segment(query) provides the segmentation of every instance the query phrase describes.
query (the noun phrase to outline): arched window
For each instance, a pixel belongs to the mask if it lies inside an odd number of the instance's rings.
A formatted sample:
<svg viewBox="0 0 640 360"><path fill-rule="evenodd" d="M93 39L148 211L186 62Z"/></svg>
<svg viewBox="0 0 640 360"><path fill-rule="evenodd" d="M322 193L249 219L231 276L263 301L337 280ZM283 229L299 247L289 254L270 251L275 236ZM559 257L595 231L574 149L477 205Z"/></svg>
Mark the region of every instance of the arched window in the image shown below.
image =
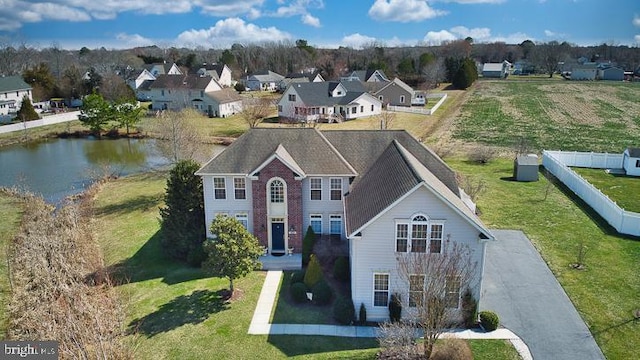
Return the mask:
<svg viewBox="0 0 640 360"><path fill-rule="evenodd" d="M426 252L427 247L428 229L428 221L426 217L422 215L417 215L412 219L411 228L411 252L418 252L422 253Z"/></svg>
<svg viewBox="0 0 640 360"><path fill-rule="evenodd" d="M444 220L430 220L424 215L417 214L410 219L396 221L396 230L395 234L396 246L396 252L438 253L442 253L442 243L444 231Z"/></svg>
<svg viewBox="0 0 640 360"><path fill-rule="evenodd" d="M273 203L283 203L284 201L284 184L279 180L273 180L270 185L270 202Z"/></svg>

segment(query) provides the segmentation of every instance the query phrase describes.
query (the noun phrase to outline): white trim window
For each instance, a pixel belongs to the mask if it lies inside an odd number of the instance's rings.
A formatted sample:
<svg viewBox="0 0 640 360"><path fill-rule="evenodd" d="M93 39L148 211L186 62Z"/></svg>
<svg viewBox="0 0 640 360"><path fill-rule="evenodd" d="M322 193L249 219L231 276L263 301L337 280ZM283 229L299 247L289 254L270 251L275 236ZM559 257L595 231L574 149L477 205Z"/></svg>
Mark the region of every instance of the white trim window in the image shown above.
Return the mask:
<svg viewBox="0 0 640 360"><path fill-rule="evenodd" d="M223 177L215 177L213 178L214 190L214 199L226 199L226 193L225 178Z"/></svg>
<svg viewBox="0 0 640 360"><path fill-rule="evenodd" d="M405 101L405 97L406 96L402 95L400 97L400 103L404 103Z"/></svg>
<svg viewBox="0 0 640 360"><path fill-rule="evenodd" d="M240 177L236 177L235 179L234 177L234 196L236 200L242 200L246 199L246 187L245 178Z"/></svg>
<svg viewBox="0 0 640 360"><path fill-rule="evenodd" d="M342 234L342 215L338 214L334 214L330 215L330 234L333 235L341 236Z"/></svg>
<svg viewBox="0 0 640 360"><path fill-rule="evenodd" d="M241 223L243 227L247 230L248 230L248 214L246 213L236 213L235 216L236 220Z"/></svg>
<svg viewBox="0 0 640 360"><path fill-rule="evenodd" d="M271 182L269 186L270 192L270 202L273 203L284 203L284 185L282 181L277 179L276 179Z"/></svg>
<svg viewBox="0 0 640 360"><path fill-rule="evenodd" d="M460 306L460 298L461 282L459 276L451 276L446 279L445 284L445 303L447 308L458 309Z"/></svg>
<svg viewBox="0 0 640 360"><path fill-rule="evenodd" d="M310 217L310 225L312 229L316 235L322 234L322 214L311 214Z"/></svg>
<svg viewBox="0 0 640 360"><path fill-rule="evenodd" d="M310 178L310 199L313 200L322 200L322 178Z"/></svg>
<svg viewBox="0 0 640 360"><path fill-rule="evenodd" d="M409 307L420 307L423 305L424 299L425 279L425 275L409 275L409 294L408 298L409 300Z"/></svg>
<svg viewBox="0 0 640 360"><path fill-rule="evenodd" d="M444 221L440 220L433 221L422 215L416 215L410 221L404 220L395 221L395 242L396 252L437 253L442 253L442 244L444 233Z"/></svg>
<svg viewBox="0 0 640 360"><path fill-rule="evenodd" d="M408 223L396 223L396 252L408 252Z"/></svg>
<svg viewBox="0 0 640 360"><path fill-rule="evenodd" d="M340 178L331 178L330 181L330 199L333 200L342 200L342 179Z"/></svg>
<svg viewBox="0 0 640 360"><path fill-rule="evenodd" d="M444 224L440 223L433 223L433 221L430 225L430 234L429 253L441 253L442 251L443 230Z"/></svg>
<svg viewBox="0 0 640 360"><path fill-rule="evenodd" d="M420 215L416 215L412 220L411 227L411 252L425 253L427 250L427 245L428 225L429 227L428 221L425 216Z"/></svg>
<svg viewBox="0 0 640 360"><path fill-rule="evenodd" d="M373 307L387 307L389 300L389 273L374 273L373 282Z"/></svg>

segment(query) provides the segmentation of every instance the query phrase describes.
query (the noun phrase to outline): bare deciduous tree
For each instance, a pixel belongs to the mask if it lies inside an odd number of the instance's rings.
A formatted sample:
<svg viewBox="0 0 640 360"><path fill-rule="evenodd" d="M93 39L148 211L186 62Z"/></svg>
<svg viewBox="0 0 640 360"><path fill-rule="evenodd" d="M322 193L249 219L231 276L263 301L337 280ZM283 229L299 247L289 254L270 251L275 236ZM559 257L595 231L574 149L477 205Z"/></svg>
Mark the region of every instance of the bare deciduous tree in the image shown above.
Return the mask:
<svg viewBox="0 0 640 360"><path fill-rule="evenodd" d="M448 328L462 322L460 311L461 294L464 290L473 286L476 263L472 261L470 247L452 241L448 238L442 243L442 253L409 253L397 255L399 276L408 284L409 295L406 301L416 325L424 331L424 348L423 355L425 359L430 359L436 339Z"/></svg>
<svg viewBox="0 0 640 360"><path fill-rule="evenodd" d="M270 98L263 97L259 98L255 98L245 99L243 102L243 110L239 113L242 119L248 124L250 128L255 128L269 115L272 110L273 104Z"/></svg>
<svg viewBox="0 0 640 360"><path fill-rule="evenodd" d="M380 130L386 130L391 128L394 122L396 117L396 113L390 111L384 110L383 109L379 115L378 114L378 118L380 121Z"/></svg>
<svg viewBox="0 0 640 360"><path fill-rule="evenodd" d="M193 119L203 115L192 109L185 109L179 112L169 111L163 111L161 115L158 119L153 129L160 140L157 144L158 148L163 155L172 162L176 163L181 160L194 159L192 160L201 161L201 157L208 155L203 153L203 142L197 127L193 124Z"/></svg>
<svg viewBox="0 0 640 360"><path fill-rule="evenodd" d="M460 188L475 202L480 194L486 190L486 182L482 179L478 178L474 180L473 178L464 175L460 173L456 173L456 179Z"/></svg>

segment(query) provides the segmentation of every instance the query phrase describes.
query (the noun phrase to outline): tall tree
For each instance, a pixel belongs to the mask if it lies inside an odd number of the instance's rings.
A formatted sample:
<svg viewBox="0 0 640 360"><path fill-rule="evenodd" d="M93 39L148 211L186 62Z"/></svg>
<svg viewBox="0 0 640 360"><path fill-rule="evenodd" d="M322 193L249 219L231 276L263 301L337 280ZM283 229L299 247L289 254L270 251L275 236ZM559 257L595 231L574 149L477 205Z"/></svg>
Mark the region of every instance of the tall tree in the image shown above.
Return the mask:
<svg viewBox="0 0 640 360"><path fill-rule="evenodd" d="M170 172L166 187L165 199L165 207L160 209L162 234L161 242L164 250L170 257L178 260L185 261L194 266L199 266L205 258L205 254L202 245L205 239L204 206L202 183L201 178L194 173L199 169L200 165L193 160L183 160L176 163Z"/></svg>
<svg viewBox="0 0 640 360"><path fill-rule="evenodd" d="M159 140L156 145L160 151L166 158L175 163L181 160L193 159L198 161L202 157L208 156L211 154L202 154L202 140L198 128L194 125L193 119L203 116L193 109L184 109L179 112L167 111L163 111L161 116L156 121L153 130L157 135Z"/></svg>
<svg viewBox="0 0 640 360"><path fill-rule="evenodd" d="M126 133L129 134L130 128L139 122L144 111L145 110L138 106L137 102L127 101L114 104L115 118L118 123L120 128L125 127L126 129Z"/></svg>
<svg viewBox="0 0 640 360"><path fill-rule="evenodd" d="M114 102L135 101L135 92L126 83L123 78L115 74L110 74L103 77L101 81L100 89L100 93L106 100L110 102Z"/></svg>
<svg viewBox="0 0 640 360"><path fill-rule="evenodd" d="M453 77L452 81L452 85L457 88L463 90L467 88L473 84L478 77L477 69L473 60L469 58L462 59L462 61L457 71Z"/></svg>
<svg viewBox="0 0 640 360"><path fill-rule="evenodd" d="M205 251L208 256L202 265L205 271L216 276L226 277L229 281L230 294L234 293L234 280L245 276L255 269L259 263L257 259L262 255L264 250L259 244L257 239L246 230L242 224L232 217L218 215L212 223L210 229L213 238L205 240L204 247Z"/></svg>
<svg viewBox="0 0 640 360"><path fill-rule="evenodd" d="M92 131L96 136L100 137L102 132L105 128L114 118L114 114L113 109L109 103L105 101L103 97L99 94L94 93L85 97L83 103L78 119Z"/></svg>
<svg viewBox="0 0 640 360"><path fill-rule="evenodd" d="M50 99L54 92L56 81L49 67L46 63L41 62L37 65L24 71L22 75L25 82L32 86L33 90L33 98L37 101L44 101Z"/></svg>
<svg viewBox="0 0 640 360"><path fill-rule="evenodd" d="M243 100L243 110L239 113L241 118L248 124L250 128L255 128L270 114L273 109L273 105L270 99L264 97L256 99L254 98L248 99Z"/></svg>
<svg viewBox="0 0 640 360"><path fill-rule="evenodd" d="M87 77L84 81L85 93L89 94L94 92L98 92L99 89L102 84L102 77L97 71L95 67L91 67L87 73Z"/></svg>
<svg viewBox="0 0 640 360"><path fill-rule="evenodd" d="M17 113L16 119L20 121L27 121L39 119L39 116L35 110L28 96L24 96L22 101L21 106Z"/></svg>
<svg viewBox="0 0 640 360"><path fill-rule="evenodd" d="M561 44L556 41L552 41L550 42L536 45L532 52L532 57L535 63L544 70L549 76L550 79L553 75L558 69L560 60L561 61L565 59L568 49L568 44Z"/></svg>

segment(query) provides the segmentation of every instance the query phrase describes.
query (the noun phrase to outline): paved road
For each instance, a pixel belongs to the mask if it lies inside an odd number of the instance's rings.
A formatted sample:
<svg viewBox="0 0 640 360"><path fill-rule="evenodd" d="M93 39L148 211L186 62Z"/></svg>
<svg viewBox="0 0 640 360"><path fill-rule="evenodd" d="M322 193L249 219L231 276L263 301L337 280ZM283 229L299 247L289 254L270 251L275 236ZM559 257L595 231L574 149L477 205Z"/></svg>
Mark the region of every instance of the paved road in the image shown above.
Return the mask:
<svg viewBox="0 0 640 360"><path fill-rule="evenodd" d="M603 355L585 324L564 291L527 237L521 231L505 230L492 230L497 240L487 246L483 295L480 305L481 310L493 310L499 315L501 324L515 333L527 344L535 360L576 360L605 359Z"/></svg>

